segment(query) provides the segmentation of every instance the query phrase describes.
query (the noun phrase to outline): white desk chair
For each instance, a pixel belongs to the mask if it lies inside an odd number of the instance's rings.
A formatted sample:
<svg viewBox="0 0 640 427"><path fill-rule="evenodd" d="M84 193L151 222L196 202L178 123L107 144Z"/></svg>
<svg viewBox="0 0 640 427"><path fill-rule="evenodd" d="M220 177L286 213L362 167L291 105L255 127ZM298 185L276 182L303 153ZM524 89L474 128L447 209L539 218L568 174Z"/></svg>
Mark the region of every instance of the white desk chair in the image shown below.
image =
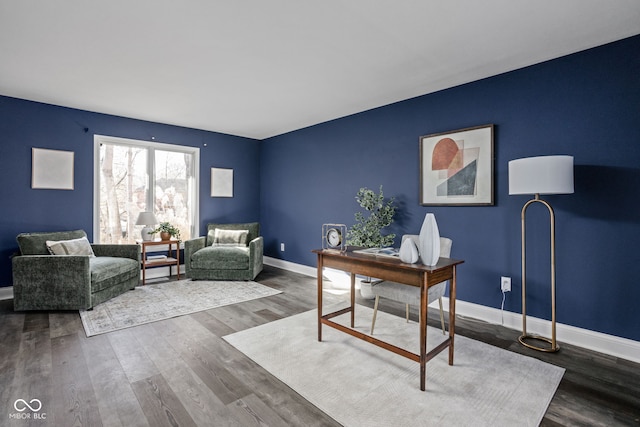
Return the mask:
<svg viewBox="0 0 640 427"><path fill-rule="evenodd" d="M380 297L382 297L401 302L406 304L406 321L409 322L409 305L420 305L420 288L389 281L380 281L376 283L372 283L371 289L375 297L374 310L371 330L371 334L373 334ZM439 303L441 323L443 334L445 334L445 326L442 299L444 295L448 281L444 281L428 289L428 305L437 299ZM452 240L448 238L440 237L440 257L449 258L451 252ZM404 235L402 240L409 238L413 239L419 249L419 235Z"/></svg>

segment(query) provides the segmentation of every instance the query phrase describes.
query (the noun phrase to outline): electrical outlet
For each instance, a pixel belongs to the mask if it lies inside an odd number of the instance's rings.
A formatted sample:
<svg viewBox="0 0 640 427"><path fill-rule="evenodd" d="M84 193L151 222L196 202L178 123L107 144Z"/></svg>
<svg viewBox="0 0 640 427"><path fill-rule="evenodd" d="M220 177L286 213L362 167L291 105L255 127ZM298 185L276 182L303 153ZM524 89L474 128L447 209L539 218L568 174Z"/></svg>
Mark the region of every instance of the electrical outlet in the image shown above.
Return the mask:
<svg viewBox="0 0 640 427"><path fill-rule="evenodd" d="M286 251L285 250L285 243L281 243L280 246L281 253L282 252Z"/></svg>
<svg viewBox="0 0 640 427"><path fill-rule="evenodd" d="M511 277L502 276L501 279L501 291L504 292L510 292L511 290Z"/></svg>

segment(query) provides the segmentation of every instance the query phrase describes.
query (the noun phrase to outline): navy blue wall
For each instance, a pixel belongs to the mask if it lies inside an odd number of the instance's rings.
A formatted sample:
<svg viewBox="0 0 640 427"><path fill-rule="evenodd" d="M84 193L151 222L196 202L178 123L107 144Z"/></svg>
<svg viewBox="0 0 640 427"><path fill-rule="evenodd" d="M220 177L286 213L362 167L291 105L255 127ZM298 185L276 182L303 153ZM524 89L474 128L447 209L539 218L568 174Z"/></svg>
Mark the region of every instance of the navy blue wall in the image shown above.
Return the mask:
<svg viewBox="0 0 640 427"><path fill-rule="evenodd" d="M635 283L640 276L639 227L640 200L637 196L640 181L640 37L635 37L505 74L343 118L268 139L261 146L261 215L266 255L314 267L316 259L310 251L321 246L321 225L329 221L353 225L353 215L358 207L353 197L361 186L377 189L381 183L387 196L395 196L401 209L392 230L399 234L418 233L426 212L434 212L442 235L453 238L453 257L467 260L459 269L458 299L497 308L501 307L500 275L513 277L513 292L507 296L506 309L520 313L520 211L528 196L508 196L508 160L537 155L567 154L575 157L575 194L546 197L555 208L557 223L557 322L640 341L640 318L636 309L640 296L640 287ZM421 207L418 201L419 169L418 136L491 123L495 124L495 207ZM528 210L528 313L539 318L550 318L548 214L541 206ZM286 252L279 252L280 242L286 243Z"/></svg>
<svg viewBox="0 0 640 427"><path fill-rule="evenodd" d="M206 230L206 223L213 221L257 221L259 217L259 141L217 133L130 119L49 105L0 96L0 171L3 184L0 188L0 286L11 285L11 254L17 250L16 235L23 232L83 229L93 239L93 138L95 134L151 141L153 136L157 142L200 147L200 230ZM31 189L31 147L66 150L75 152L75 187L74 191ZM234 168L234 198L210 198L210 171L211 167Z"/></svg>

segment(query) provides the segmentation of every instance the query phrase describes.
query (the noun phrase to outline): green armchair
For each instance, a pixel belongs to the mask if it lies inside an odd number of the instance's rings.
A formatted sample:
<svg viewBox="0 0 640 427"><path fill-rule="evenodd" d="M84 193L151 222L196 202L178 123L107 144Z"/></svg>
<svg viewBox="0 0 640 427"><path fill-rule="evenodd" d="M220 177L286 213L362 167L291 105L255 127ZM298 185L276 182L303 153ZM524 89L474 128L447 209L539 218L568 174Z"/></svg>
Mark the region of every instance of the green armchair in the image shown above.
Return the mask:
<svg viewBox="0 0 640 427"><path fill-rule="evenodd" d="M184 246L184 259L186 275L190 279L219 280L252 280L263 270L263 237L259 235L259 223L207 224L207 236L197 238L185 241ZM226 233L229 229L232 233Z"/></svg>
<svg viewBox="0 0 640 427"><path fill-rule="evenodd" d="M96 255L51 255L46 245L47 241L63 241L86 238L86 234L82 229L64 232L38 233L24 233L17 236L20 253L12 258L14 305L15 311L32 310L70 310L91 309L96 305L136 287L140 279L140 246L133 244L124 245L114 244L92 244L90 252Z"/></svg>

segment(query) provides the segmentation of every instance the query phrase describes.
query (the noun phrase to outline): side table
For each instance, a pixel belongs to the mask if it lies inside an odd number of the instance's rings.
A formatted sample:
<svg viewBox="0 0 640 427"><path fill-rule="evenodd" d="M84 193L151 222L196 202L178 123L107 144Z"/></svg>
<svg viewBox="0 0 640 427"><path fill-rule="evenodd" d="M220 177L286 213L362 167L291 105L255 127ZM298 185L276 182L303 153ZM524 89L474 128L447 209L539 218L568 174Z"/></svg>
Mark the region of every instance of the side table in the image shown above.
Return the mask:
<svg viewBox="0 0 640 427"><path fill-rule="evenodd" d="M160 240L146 241L138 240L137 243L141 245L142 249L141 254L142 278L142 284L146 285L146 267L165 266L169 266L169 276L171 276L171 267L176 265L177 279L180 280L180 240L171 240ZM149 259L147 253L150 247L161 245L168 245L168 253L166 259L165 257L157 259ZM175 245L175 256L173 256L173 245Z"/></svg>

